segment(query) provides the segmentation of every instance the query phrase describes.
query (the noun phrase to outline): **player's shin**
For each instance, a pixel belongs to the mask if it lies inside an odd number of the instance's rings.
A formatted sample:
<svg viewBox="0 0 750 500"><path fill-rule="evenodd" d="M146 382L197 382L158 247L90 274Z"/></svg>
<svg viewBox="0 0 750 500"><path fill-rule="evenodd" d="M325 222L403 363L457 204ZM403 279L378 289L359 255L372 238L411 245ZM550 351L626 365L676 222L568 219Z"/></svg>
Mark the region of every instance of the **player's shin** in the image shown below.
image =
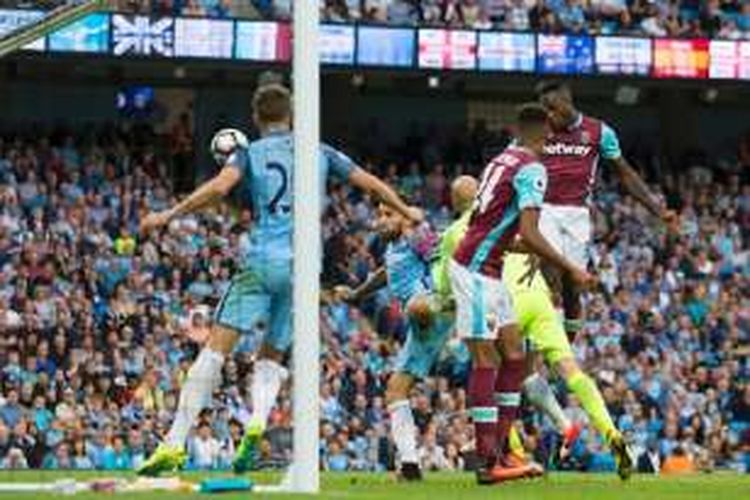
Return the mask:
<svg viewBox="0 0 750 500"><path fill-rule="evenodd" d="M497 405L498 415L498 424L496 429L498 445L501 449L505 449L510 431L519 409L521 398L521 387L526 372L525 357L521 345L520 334L514 325L503 329L500 336L501 341L500 348L503 356L503 360L497 374L494 386L494 399Z"/></svg>
<svg viewBox="0 0 750 500"><path fill-rule="evenodd" d="M497 372L495 367L490 364L479 363L477 359L474 359L472 369L469 377L468 392L470 412L475 430L476 446L477 454L484 467L492 467L495 463L498 452L497 432L496 432L498 413L493 397L494 386Z"/></svg>
<svg viewBox="0 0 750 500"><path fill-rule="evenodd" d="M418 464L419 460L417 450L417 439L416 441L417 430L408 399L403 399L392 402L388 405L391 421L391 430L393 439L402 465L405 464Z"/></svg>
<svg viewBox="0 0 750 500"><path fill-rule="evenodd" d="M594 381L580 370L574 370L566 379L567 386L578 398L584 410L599 433L608 441L618 433L599 390Z"/></svg>
<svg viewBox="0 0 750 500"><path fill-rule="evenodd" d="M547 381L536 372L525 379L523 383L523 392L528 402L548 416L552 421L559 432L564 433L571 425L570 421L564 413Z"/></svg>
<svg viewBox="0 0 750 500"><path fill-rule="evenodd" d="M280 364L274 360L266 358L258 360L255 365L251 390L253 406L253 411L251 420L251 424L265 427L269 416L274 406L282 384L288 376L288 371Z"/></svg>
<svg viewBox="0 0 750 500"><path fill-rule="evenodd" d="M208 347L204 347L188 372L184 385L181 390L178 406L172 426L165 441L171 447L180 448L184 447L185 441L191 427L202 409L210 405L213 391L220 381L221 371L224 361L224 355Z"/></svg>
<svg viewBox="0 0 750 500"><path fill-rule="evenodd" d="M580 294L576 284L571 282L569 274L565 274L563 277L562 302L564 314L564 324L566 333L570 342L574 342L583 325L583 313L580 300Z"/></svg>

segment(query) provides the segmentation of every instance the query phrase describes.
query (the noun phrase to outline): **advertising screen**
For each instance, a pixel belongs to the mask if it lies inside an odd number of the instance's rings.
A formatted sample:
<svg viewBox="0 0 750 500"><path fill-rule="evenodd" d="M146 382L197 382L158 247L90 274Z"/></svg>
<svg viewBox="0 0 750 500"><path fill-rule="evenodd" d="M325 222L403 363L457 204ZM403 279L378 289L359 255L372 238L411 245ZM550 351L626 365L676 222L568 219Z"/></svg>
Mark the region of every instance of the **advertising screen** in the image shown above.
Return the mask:
<svg viewBox="0 0 750 500"><path fill-rule="evenodd" d="M595 45L595 59L597 72L607 74L649 75L651 70L652 56L651 40L644 38L616 37L597 37Z"/></svg>
<svg viewBox="0 0 750 500"><path fill-rule="evenodd" d="M688 39L684 40L676 39L654 39L653 77L662 78L678 77L683 78L707 78L709 67L709 44L707 39Z"/></svg>
<svg viewBox="0 0 750 500"><path fill-rule="evenodd" d="M109 49L109 15L102 13L92 13L50 34L48 38L50 51L60 51L90 53L106 53Z"/></svg>
<svg viewBox="0 0 750 500"><path fill-rule="evenodd" d="M538 68L541 73L588 74L593 72L594 62L594 42L592 38L587 36L561 35L549 35L539 34L538 39Z"/></svg>
<svg viewBox="0 0 750 500"><path fill-rule="evenodd" d="M330 64L353 65L355 56L355 38L354 27L349 25L321 25L319 38L321 63Z"/></svg>
<svg viewBox="0 0 750 500"><path fill-rule="evenodd" d="M513 33L479 32L478 64L480 70L499 71L510 71L533 72L535 68L535 40L533 34L523 33Z"/></svg>
<svg viewBox="0 0 750 500"><path fill-rule="evenodd" d="M174 19L170 17L156 18L150 18L146 16L126 16L115 14L112 18L112 53L117 56L126 55L161 56L170 57L174 55L174 40L175 36L174 25Z"/></svg>
<svg viewBox="0 0 750 500"><path fill-rule="evenodd" d="M746 41L729 41L711 40L709 52L709 77L717 79L750 79L750 42Z"/></svg>
<svg viewBox="0 0 750 500"><path fill-rule="evenodd" d="M0 9L0 37L14 30L26 25L43 17L44 13L42 11L28 10ZM45 48L45 41L43 36L40 39L24 46L24 50L32 50L43 51Z"/></svg>
<svg viewBox="0 0 750 500"><path fill-rule="evenodd" d="M178 18L176 22L175 37L175 56L182 57L227 58L232 58L233 53L234 33L232 21L203 19L190 19Z"/></svg>
<svg viewBox="0 0 750 500"><path fill-rule="evenodd" d="M238 59L274 62L288 62L291 58L291 33L289 25L272 22L251 22L239 21L236 26L235 55Z"/></svg>
<svg viewBox="0 0 750 500"><path fill-rule="evenodd" d="M419 34L418 60L420 68L437 69L475 69L477 56L477 32L467 31L434 29L420 29Z"/></svg>
<svg viewBox="0 0 750 500"><path fill-rule="evenodd" d="M372 66L412 67L414 63L415 31L409 28L388 28L364 26L359 26L357 36L357 63L361 65Z"/></svg>

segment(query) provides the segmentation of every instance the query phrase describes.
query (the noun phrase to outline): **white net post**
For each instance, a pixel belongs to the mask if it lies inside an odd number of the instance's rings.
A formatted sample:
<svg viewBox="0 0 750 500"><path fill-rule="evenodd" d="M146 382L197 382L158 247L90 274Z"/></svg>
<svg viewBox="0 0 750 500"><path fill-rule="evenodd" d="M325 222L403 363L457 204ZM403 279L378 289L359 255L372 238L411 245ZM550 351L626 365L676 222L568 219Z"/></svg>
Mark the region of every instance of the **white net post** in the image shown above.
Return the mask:
<svg viewBox="0 0 750 500"><path fill-rule="evenodd" d="M290 472L291 488L295 492L314 493L319 492L319 403L319 353L320 349L319 328L319 275L321 238L320 215L321 198L319 176L319 95L320 87L318 39L319 2L310 0L295 0L293 15L294 42L293 73L294 95L294 215L293 342L294 385L293 390L293 461Z"/></svg>

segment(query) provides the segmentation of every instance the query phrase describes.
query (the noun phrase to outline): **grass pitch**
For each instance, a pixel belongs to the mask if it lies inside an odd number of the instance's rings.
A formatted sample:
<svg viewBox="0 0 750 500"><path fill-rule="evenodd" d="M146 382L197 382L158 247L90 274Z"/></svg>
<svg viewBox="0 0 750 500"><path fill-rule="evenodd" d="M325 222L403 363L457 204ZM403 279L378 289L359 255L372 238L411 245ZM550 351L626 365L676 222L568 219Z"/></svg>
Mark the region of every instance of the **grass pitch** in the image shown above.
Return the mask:
<svg viewBox="0 0 750 500"><path fill-rule="evenodd" d="M392 476L384 474L363 474L325 473L322 477L322 492L318 498L384 500L402 499L415 500L463 499L562 500L634 500L643 499L666 500L712 499L729 500L750 499L750 476L725 473L679 477L636 476L628 483L621 483L615 475L561 473L551 474L541 479L487 487L476 487L472 475L459 473L428 474L422 484L404 484L395 482ZM15 482L53 482L58 479L74 477L79 480L108 477L132 477L132 474L22 471L2 471L0 475L0 483ZM116 494L115 497L139 500L173 500L191 498L210 498L209 496L198 494L163 492ZM281 499L305 497L283 494L242 493L238 494L221 494L219 498L229 500L247 499L248 497ZM48 493L0 493L0 500L5 498L23 500L50 498ZM248 476L260 484L278 481L278 474L255 474ZM112 498L108 493L79 493L72 498L86 500ZM183 474L184 479L196 481L208 476L200 474Z"/></svg>

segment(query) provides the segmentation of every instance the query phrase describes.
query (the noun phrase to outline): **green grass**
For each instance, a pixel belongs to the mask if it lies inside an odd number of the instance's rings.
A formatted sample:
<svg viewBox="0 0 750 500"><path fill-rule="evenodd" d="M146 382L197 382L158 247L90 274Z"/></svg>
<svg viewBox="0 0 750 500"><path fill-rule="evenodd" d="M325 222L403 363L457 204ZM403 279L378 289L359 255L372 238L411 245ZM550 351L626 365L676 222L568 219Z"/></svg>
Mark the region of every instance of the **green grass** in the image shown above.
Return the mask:
<svg viewBox="0 0 750 500"><path fill-rule="evenodd" d="M428 474L423 484L399 484L386 474L341 474L327 473L322 478L323 489L320 498L331 499L359 499L380 500L403 499L414 500L463 499L562 500L635 500L639 499L674 500L701 499L739 500L750 498L750 475L723 474L699 475L676 478L637 476L627 483L622 483L613 475L557 473L538 480L519 482L489 487L477 487L470 474ZM114 474L24 471L0 472L0 482L32 482L51 481L72 476L81 479L96 477L112 477ZM137 494L118 495L117 497L140 500L170 500L196 497L209 498L203 495L165 492L149 492ZM248 494L223 494L220 498L230 500L252 497L280 499L299 498L293 495ZM44 494L12 494L0 494L0 498L26 499L51 498ZM110 496L103 493L80 493L73 498L87 499L106 498ZM270 474L250 475L259 483L274 481L279 477ZM198 480L204 475L184 474L185 479Z"/></svg>

